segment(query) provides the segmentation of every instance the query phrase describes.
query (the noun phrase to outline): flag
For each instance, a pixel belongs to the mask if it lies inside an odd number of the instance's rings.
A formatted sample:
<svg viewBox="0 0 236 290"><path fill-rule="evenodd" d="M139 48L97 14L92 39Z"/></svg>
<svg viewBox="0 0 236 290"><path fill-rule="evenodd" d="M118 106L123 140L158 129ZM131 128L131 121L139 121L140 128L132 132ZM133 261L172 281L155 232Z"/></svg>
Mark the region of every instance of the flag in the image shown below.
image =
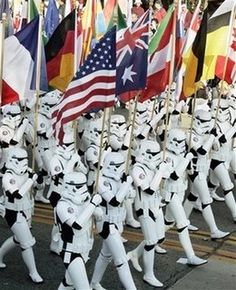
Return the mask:
<svg viewBox="0 0 236 290"><path fill-rule="evenodd" d="M7 0L1 0L0 5L0 22L2 19L2 14L5 13L6 15L6 24L5 33L5 37L7 37L13 34L13 21L12 16L10 12L9 5L9 1Z"/></svg>
<svg viewBox="0 0 236 290"><path fill-rule="evenodd" d="M117 5L113 11L112 15L110 19L110 21L108 25L108 30L109 30L115 25L117 26L117 30L119 30L127 27L127 24L122 13L119 5ZM116 12L117 10L117 14L116 16Z"/></svg>
<svg viewBox="0 0 236 290"><path fill-rule="evenodd" d="M83 54L82 59L85 60L91 49L92 37L93 39L95 29L96 9L96 0L87 0L86 4L83 11L82 17L83 37Z"/></svg>
<svg viewBox="0 0 236 290"><path fill-rule="evenodd" d="M227 57L222 56L218 56L216 64L216 69L215 73L218 78L220 79L224 79L228 84L234 84L232 83L236 82L236 21L235 23L235 27L234 27L232 35L230 44L229 53L227 56ZM225 71L224 69L225 67Z"/></svg>
<svg viewBox="0 0 236 290"><path fill-rule="evenodd" d="M104 14L102 9L101 2L100 0L97 0L96 4L95 21L95 28L94 35L93 35L96 41L97 41L106 33L107 27L105 20Z"/></svg>
<svg viewBox="0 0 236 290"><path fill-rule="evenodd" d="M227 55L229 43L230 33L232 23L231 19L236 5L236 0L225 0L209 19L208 21L207 32L206 44L204 62L204 66L202 75L202 79L205 80L214 79L215 75L216 63L218 56L224 57Z"/></svg>
<svg viewBox="0 0 236 290"><path fill-rule="evenodd" d="M116 8L117 0L108 0L110 1L106 1L103 11L106 24L108 26L113 15L114 11Z"/></svg>
<svg viewBox="0 0 236 290"><path fill-rule="evenodd" d="M45 33L47 38L49 39L52 35L54 31L59 24L60 21L59 16L59 12L57 8L55 0L49 0L49 2L45 19L44 23Z"/></svg>
<svg viewBox="0 0 236 290"><path fill-rule="evenodd" d="M39 17L37 17L28 24L20 31L4 40L4 49L2 89L2 105L8 104L12 102L18 101L23 99L28 92L35 89L36 81L35 79L36 75L37 45L38 39ZM45 80L41 82L41 89L43 90L47 89L45 84L46 78L45 74L41 76L41 80Z"/></svg>
<svg viewBox="0 0 236 290"><path fill-rule="evenodd" d="M148 71L147 78L147 84L146 88L142 92L139 99L141 103L148 99L159 94L164 91L168 83L169 79L169 75L172 50L173 35L173 23L175 20L174 6L172 4L168 10L158 29L154 35L149 45Z"/></svg>
<svg viewBox="0 0 236 290"><path fill-rule="evenodd" d="M98 109L113 106L115 100L116 60L116 31L115 28L105 34L91 51L83 65L79 70L74 78L69 85L60 103L56 106L52 115L53 117L53 125L58 139L62 140L63 133L62 131L63 125L78 118L82 113L86 113L93 109Z"/></svg>
<svg viewBox="0 0 236 290"><path fill-rule="evenodd" d="M34 1L35 0L27 0L29 1L28 12L28 20L29 22L39 15L39 13L36 5Z"/></svg>
<svg viewBox="0 0 236 290"><path fill-rule="evenodd" d="M65 17L57 27L45 47L47 70L49 85L56 89L64 91L72 79L74 75L74 66L75 34L75 9Z"/></svg>
<svg viewBox="0 0 236 290"><path fill-rule="evenodd" d="M148 46L149 32L149 28L150 10L148 10L137 20L132 28L127 28L119 31L119 37L117 40L117 67L116 90L116 94L121 94L125 92L138 90L142 89L146 86L147 68Z"/></svg>
<svg viewBox="0 0 236 290"><path fill-rule="evenodd" d="M207 8L204 12L200 27L197 33L194 41L191 48L188 51L184 57L183 62L186 67L183 86L183 93L185 97L191 96L191 95L195 93L196 85L201 79L202 76L204 59L206 42L207 24L207 16L208 10Z"/></svg>

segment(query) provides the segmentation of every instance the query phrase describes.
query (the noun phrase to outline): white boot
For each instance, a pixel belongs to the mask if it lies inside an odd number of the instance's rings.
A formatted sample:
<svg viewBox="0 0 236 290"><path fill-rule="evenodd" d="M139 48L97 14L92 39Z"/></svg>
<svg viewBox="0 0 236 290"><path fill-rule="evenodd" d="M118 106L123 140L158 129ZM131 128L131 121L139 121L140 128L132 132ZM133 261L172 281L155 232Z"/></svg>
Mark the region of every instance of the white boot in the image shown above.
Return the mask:
<svg viewBox="0 0 236 290"><path fill-rule="evenodd" d="M74 287L72 286L68 286L70 285L66 286L61 282L58 288L58 290L74 290Z"/></svg>
<svg viewBox="0 0 236 290"><path fill-rule="evenodd" d="M102 287L100 283L95 283L91 282L90 285L91 289L94 290L107 290L103 287Z"/></svg>
<svg viewBox="0 0 236 290"><path fill-rule="evenodd" d="M194 266L202 265L203 264L207 263L207 260L202 259L196 256L193 250L191 242L188 231L188 230L187 226L182 232L179 232L179 239L182 246L184 250L187 257L187 264Z"/></svg>
<svg viewBox="0 0 236 290"><path fill-rule="evenodd" d="M49 204L50 202L48 199L43 196L44 190L45 189L39 189L41 190L36 190L35 201L42 202L42 203Z"/></svg>
<svg viewBox="0 0 236 290"><path fill-rule="evenodd" d="M13 237L14 236L10 237L6 240L5 240L0 249L0 268L4 268L7 266L5 265L7 264L3 263L3 259L6 254L17 245L14 241Z"/></svg>
<svg viewBox="0 0 236 290"><path fill-rule="evenodd" d="M155 252L159 254L165 254L168 252L166 250L159 245L157 244L155 247Z"/></svg>
<svg viewBox="0 0 236 290"><path fill-rule="evenodd" d="M125 203L126 213L126 222L125 220L126 226L133 228L138 229L140 228L140 223L136 220L135 219L133 215L133 203L132 199L126 199L124 203Z"/></svg>
<svg viewBox="0 0 236 290"><path fill-rule="evenodd" d="M154 256L155 254L154 249L148 251L144 249L143 255L144 271L145 273L143 277L143 280L150 285L154 287L162 287L163 285L155 276L153 271L154 267Z"/></svg>
<svg viewBox="0 0 236 290"><path fill-rule="evenodd" d="M60 251L59 250L59 245L60 235L58 226L54 224L52 229L51 236L50 251L55 254L58 255L59 255Z"/></svg>
<svg viewBox="0 0 236 290"><path fill-rule="evenodd" d="M216 192L216 189L210 189L209 192L210 190L210 194L213 199L214 200L220 202L224 201L225 199L224 198L219 196Z"/></svg>
<svg viewBox="0 0 236 290"><path fill-rule="evenodd" d="M32 281L33 282L37 284L40 283L44 282L43 281L42 277L40 276L36 268L36 266L33 251L32 247L31 247L22 251L22 256L25 263L29 271L29 275Z"/></svg>
<svg viewBox="0 0 236 290"><path fill-rule="evenodd" d="M138 272L142 272L142 269L139 263L139 259L143 254L145 242L143 240L134 250L127 253L127 257L128 261L130 260L133 266Z"/></svg>
<svg viewBox="0 0 236 290"><path fill-rule="evenodd" d="M221 239L226 237L231 234L229 233L231 232L224 232L218 229L215 231L216 232L211 233L211 238L212 240Z"/></svg>
<svg viewBox="0 0 236 290"><path fill-rule="evenodd" d="M127 261L126 263L122 264L122 265L117 267L117 271L118 271L119 278L124 288L128 290L135 290L137 289L134 283L130 270L128 263Z"/></svg>

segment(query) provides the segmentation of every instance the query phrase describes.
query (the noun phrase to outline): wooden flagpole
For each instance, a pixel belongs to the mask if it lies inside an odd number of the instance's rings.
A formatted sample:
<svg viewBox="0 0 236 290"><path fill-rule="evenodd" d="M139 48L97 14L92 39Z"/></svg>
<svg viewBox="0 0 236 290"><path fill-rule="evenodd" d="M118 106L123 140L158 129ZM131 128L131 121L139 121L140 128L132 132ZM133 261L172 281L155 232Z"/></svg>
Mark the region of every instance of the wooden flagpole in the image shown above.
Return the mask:
<svg viewBox="0 0 236 290"><path fill-rule="evenodd" d="M170 88L173 81L173 77L175 60L175 51L176 33L176 9L179 0L178 0L174 2L175 8L173 14L174 12L174 17L172 29L172 45L171 58L169 76L168 89L167 93L166 108L165 128L164 136L163 149L163 158L165 161L166 149L167 139L167 135L169 119L169 115L170 97Z"/></svg>
<svg viewBox="0 0 236 290"><path fill-rule="evenodd" d="M34 172L35 168L36 151L37 139L38 117L39 103L40 86L41 72L41 64L42 44L42 22L43 18L42 13L42 7L43 9L42 5L40 10L39 17L39 26L38 31L37 50L36 70L36 100L34 116L34 127L33 146L32 166L32 169Z"/></svg>
<svg viewBox="0 0 236 290"><path fill-rule="evenodd" d="M131 132L130 137L128 150L127 155L125 170L125 173L128 174L129 168L129 164L131 156L131 151L133 139L134 127L135 120L136 116L136 112L139 96L140 92L138 92L135 98L134 108L133 112L133 116L131 126Z"/></svg>
<svg viewBox="0 0 236 290"><path fill-rule="evenodd" d="M3 66L4 48L5 31L6 23L6 13L3 13L2 16L2 20L0 24L1 33L0 36L0 107L2 103L2 84L3 70Z"/></svg>

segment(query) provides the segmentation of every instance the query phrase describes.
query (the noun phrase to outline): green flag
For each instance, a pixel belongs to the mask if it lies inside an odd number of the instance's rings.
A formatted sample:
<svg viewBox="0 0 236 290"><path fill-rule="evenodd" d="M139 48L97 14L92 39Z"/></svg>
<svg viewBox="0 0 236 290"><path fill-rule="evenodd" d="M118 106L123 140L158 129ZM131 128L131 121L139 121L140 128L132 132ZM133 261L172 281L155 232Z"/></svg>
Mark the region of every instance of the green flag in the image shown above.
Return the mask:
<svg viewBox="0 0 236 290"><path fill-rule="evenodd" d="M119 30L127 27L127 25L126 21L118 4L117 5L115 9L114 9L108 26L107 31L108 31L115 25L117 25L117 30Z"/></svg>

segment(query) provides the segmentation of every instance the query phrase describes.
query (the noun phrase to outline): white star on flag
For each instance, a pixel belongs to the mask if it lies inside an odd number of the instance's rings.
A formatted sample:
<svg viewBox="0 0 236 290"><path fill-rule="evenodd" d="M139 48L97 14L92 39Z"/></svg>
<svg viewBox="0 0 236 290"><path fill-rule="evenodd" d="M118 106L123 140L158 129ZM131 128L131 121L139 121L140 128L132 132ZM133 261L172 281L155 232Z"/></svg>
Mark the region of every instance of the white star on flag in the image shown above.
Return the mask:
<svg viewBox="0 0 236 290"><path fill-rule="evenodd" d="M124 73L122 77L123 83L124 86L126 82L128 80L132 82L133 82L133 80L132 76L137 74L136 72L132 71L133 63L132 65L126 68L125 69Z"/></svg>

